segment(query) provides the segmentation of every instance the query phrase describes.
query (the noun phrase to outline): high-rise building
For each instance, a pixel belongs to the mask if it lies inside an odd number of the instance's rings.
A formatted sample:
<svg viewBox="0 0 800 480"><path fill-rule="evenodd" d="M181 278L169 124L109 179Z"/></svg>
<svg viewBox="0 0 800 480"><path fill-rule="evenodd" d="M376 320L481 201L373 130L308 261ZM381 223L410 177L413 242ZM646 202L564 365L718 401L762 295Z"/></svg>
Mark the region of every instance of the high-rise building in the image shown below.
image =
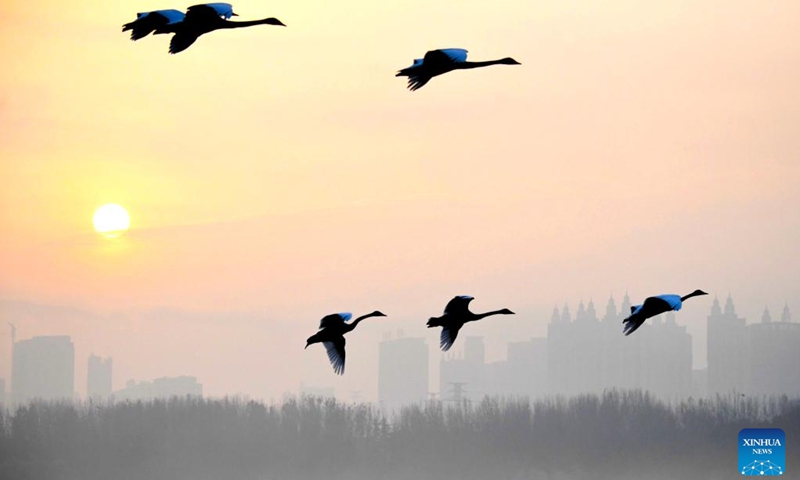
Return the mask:
<svg viewBox="0 0 800 480"><path fill-rule="evenodd" d="M384 406L390 409L399 407L404 405L418 403L426 400L428 395L429 369L429 348L424 338L399 338L383 340L379 345L378 400Z"/></svg>
<svg viewBox="0 0 800 480"><path fill-rule="evenodd" d="M69 336L39 336L14 343L12 358L12 393L15 404L22 404L35 399L49 400L72 399L74 395L74 346Z"/></svg>
<svg viewBox="0 0 800 480"><path fill-rule="evenodd" d="M549 384L553 393L570 395L601 390L603 385L603 353L602 340L606 325L598 320L593 302L590 301L587 309L581 301L573 321L565 304L560 320L556 321L556 311L548 327L547 352Z"/></svg>
<svg viewBox="0 0 800 480"><path fill-rule="evenodd" d="M0 408L1 408L7 404L5 379L1 378L0 379Z"/></svg>
<svg viewBox="0 0 800 480"><path fill-rule="evenodd" d="M531 340L508 343L506 360L487 364L485 374L485 390L487 394L498 394L516 396L520 395L532 397L542 396L548 393L548 379L547 338L532 338Z"/></svg>
<svg viewBox="0 0 800 480"><path fill-rule="evenodd" d="M747 325L746 320L736 316L733 302L729 295L723 312L715 298L708 324L708 394L740 392L750 395L800 395L800 371L796 367L800 362L800 324L792 323L788 305L784 306L780 321L775 321L766 306L759 323Z"/></svg>
<svg viewBox="0 0 800 480"><path fill-rule="evenodd" d="M88 359L87 390L87 398L98 401L107 399L112 394L112 369L113 363L111 357L104 358L94 355L90 355Z"/></svg>
<svg viewBox="0 0 800 480"><path fill-rule="evenodd" d="M800 369L796 368L800 363L800 324L792 323L787 305L784 309L780 322L771 321L771 316L766 308L762 317L762 323L747 326L749 343L747 347L748 359L748 393L752 395L779 395L786 394L792 396L800 395Z"/></svg>
<svg viewBox="0 0 800 480"><path fill-rule="evenodd" d="M737 317L733 301L729 295L723 311L720 307L718 299L714 299L711 312L707 319L707 338L708 390L710 394L718 393L743 392L747 389L747 376L746 372L747 358L747 332L745 319Z"/></svg>
<svg viewBox="0 0 800 480"><path fill-rule="evenodd" d="M641 373L639 387L662 397L686 397L692 394L692 340L687 331L687 327L677 325L674 312L670 312L654 317L650 326L646 325L637 332L641 341L639 358L641 363Z"/></svg>

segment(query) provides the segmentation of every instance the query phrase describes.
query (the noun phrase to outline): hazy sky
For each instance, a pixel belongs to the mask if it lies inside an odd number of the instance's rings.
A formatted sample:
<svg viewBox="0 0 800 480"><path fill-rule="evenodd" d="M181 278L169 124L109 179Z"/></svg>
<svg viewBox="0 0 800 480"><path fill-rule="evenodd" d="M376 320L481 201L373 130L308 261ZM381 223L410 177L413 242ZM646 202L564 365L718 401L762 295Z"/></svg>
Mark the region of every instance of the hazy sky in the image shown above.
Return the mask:
<svg viewBox="0 0 800 480"><path fill-rule="evenodd" d="M190 6L187 2L0 2L0 320L16 322L20 339L42 334L72 334L77 353L76 386L83 394L88 352L114 356L115 389L127 380L184 374L197 375L209 394L240 393L275 397L303 382L376 397L377 343L388 330L427 338L434 347L439 334L423 326L455 294L472 294L476 311L508 307L520 314L472 326L467 334L486 335L490 358L503 358L505 341L544 335L552 306L592 298L601 312L609 296L687 293L699 287L723 299L731 292L742 315L754 322L768 304L775 318L786 301L800 316L800 88L800 4L796 0L556 1L369 1L235 2L239 20L276 16L289 27L260 26L208 34L181 55L167 55L167 35L132 42L119 30L140 11ZM467 47L472 61L512 56L523 64L446 74L411 94L395 73L432 48ZM363 314L378 308L390 316L366 322L348 337L347 376L335 378L321 347L301 350L324 314L345 310ZM130 234L114 242L96 235L90 222L95 208L111 201L125 205L133 218ZM713 298L701 296L676 317L700 335ZM0 376L8 377L10 358L7 327L0 328Z"/></svg>

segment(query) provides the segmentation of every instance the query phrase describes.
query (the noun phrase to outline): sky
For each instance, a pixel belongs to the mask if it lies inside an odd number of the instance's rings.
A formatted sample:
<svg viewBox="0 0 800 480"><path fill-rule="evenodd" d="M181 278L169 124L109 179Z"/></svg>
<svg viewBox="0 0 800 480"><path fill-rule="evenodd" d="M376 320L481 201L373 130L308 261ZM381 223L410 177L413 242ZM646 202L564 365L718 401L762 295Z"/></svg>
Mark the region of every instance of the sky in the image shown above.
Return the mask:
<svg viewBox="0 0 800 480"><path fill-rule="evenodd" d="M592 300L602 312L609 296L639 299L658 293L686 293L700 287L713 295L692 300L676 318L695 336L695 366L704 366L704 321L714 297L734 296L739 314L755 322L767 305L775 318L786 303L800 313L800 192L800 92L800 4L793 0L562 1L456 1L235 2L239 21L276 16L288 27L261 26L209 33L180 55L168 55L165 35L132 42L120 29L140 11L188 7L191 3L33 1L0 3L0 321L16 323L18 340L44 334L71 334L76 346L76 390L85 391L85 359L91 352L114 357L114 385L167 375L196 374L209 394L241 393L266 398L297 390L301 382L376 398L377 344L387 333L426 337L436 364L438 335L423 326L455 294L472 294L475 312L506 307L518 313L471 326L470 334L486 336L489 359L503 358L505 342L544 335L553 306ZM444 74L412 94L394 74L433 48L467 48L472 61L513 56L520 64ZM349 335L347 375L335 378L321 348L301 350L322 316L335 311L369 312L379 308L389 317L367 321ZM131 212L131 231L115 241L99 236L91 227L94 209L112 201ZM0 329L0 377L9 378L10 341L7 327Z"/></svg>

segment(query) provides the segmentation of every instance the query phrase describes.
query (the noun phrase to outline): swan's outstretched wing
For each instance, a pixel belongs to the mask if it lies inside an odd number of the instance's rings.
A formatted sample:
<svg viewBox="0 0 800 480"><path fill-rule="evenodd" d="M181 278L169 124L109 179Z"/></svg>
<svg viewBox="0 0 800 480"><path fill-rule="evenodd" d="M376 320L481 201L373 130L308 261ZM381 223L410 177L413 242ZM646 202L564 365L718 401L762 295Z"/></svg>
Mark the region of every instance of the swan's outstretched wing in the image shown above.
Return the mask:
<svg viewBox="0 0 800 480"><path fill-rule="evenodd" d="M655 301L657 299L662 301L669 305L670 310L679 311L682 307L682 303L681 296L674 294L666 294L662 295L658 295L653 297L648 298L645 302L646 305L647 300Z"/></svg>
<svg viewBox="0 0 800 480"><path fill-rule="evenodd" d="M208 4L201 4L188 7L186 12L187 20L207 22L224 19L229 19L234 15L231 5L226 3L210 3Z"/></svg>
<svg viewBox="0 0 800 480"><path fill-rule="evenodd" d="M623 330L624 335L629 335L638 329L644 322L648 318L640 313L633 313L628 317L623 320L624 325Z"/></svg>
<svg viewBox="0 0 800 480"><path fill-rule="evenodd" d="M458 48L450 48L446 49L441 49L433 51L427 53L439 52L447 56L451 61L456 62L466 62L468 53L467 50Z"/></svg>
<svg viewBox="0 0 800 480"><path fill-rule="evenodd" d="M320 320L319 328L340 328L343 324L345 322L349 321L352 317L352 313L348 312L337 313L328 315L324 317Z"/></svg>
<svg viewBox="0 0 800 480"><path fill-rule="evenodd" d="M229 19L233 16L239 16L233 12L232 4L226 3L208 3L202 5L212 8L217 14L217 15L225 19Z"/></svg>
<svg viewBox="0 0 800 480"><path fill-rule="evenodd" d="M463 295L461 296L457 296L450 300L444 309L444 313L450 315L463 315L469 312L468 308L469 304L474 298L470 296Z"/></svg>
<svg viewBox="0 0 800 480"><path fill-rule="evenodd" d="M423 75L409 75L408 86L409 90L414 91L420 88L429 82L432 77Z"/></svg>
<svg viewBox="0 0 800 480"><path fill-rule="evenodd" d="M443 327L441 332L440 339L440 346L443 351L448 351L453 345L456 338L461 327L460 325L456 326L447 326Z"/></svg>
<svg viewBox="0 0 800 480"><path fill-rule="evenodd" d="M123 25L123 32L131 30L131 40L135 41L145 37L154 31L160 28L183 21L185 17L184 13L177 10L160 10L156 11L137 13L137 20Z"/></svg>
<svg viewBox="0 0 800 480"><path fill-rule="evenodd" d="M170 42L169 51L170 54L175 54L181 52L185 50L189 47L197 40L198 36L194 34L184 32L180 32L175 34L172 38Z"/></svg>
<svg viewBox="0 0 800 480"><path fill-rule="evenodd" d="M327 352L327 354L335 373L339 375L343 375L345 368L345 346L346 342L343 336L330 341L323 342Z"/></svg>

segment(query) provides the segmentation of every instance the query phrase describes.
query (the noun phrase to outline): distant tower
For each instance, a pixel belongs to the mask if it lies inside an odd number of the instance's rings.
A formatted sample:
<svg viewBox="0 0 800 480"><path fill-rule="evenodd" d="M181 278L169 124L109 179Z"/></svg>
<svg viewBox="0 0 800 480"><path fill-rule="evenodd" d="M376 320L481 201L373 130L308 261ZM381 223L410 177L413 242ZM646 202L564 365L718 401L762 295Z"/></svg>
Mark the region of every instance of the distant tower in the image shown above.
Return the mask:
<svg viewBox="0 0 800 480"><path fill-rule="evenodd" d="M98 401L106 400L112 393L112 374L113 362L110 357L104 358L94 355L90 355L88 359L87 374L87 399Z"/></svg>
<svg viewBox="0 0 800 480"><path fill-rule="evenodd" d="M586 320L586 311L582 299L579 303L575 318L575 322L580 322Z"/></svg>
<svg viewBox="0 0 800 480"><path fill-rule="evenodd" d="M551 323L559 323L561 319L559 312L557 307L554 307L553 312L551 316Z"/></svg>
<svg viewBox="0 0 800 480"><path fill-rule="evenodd" d="M725 306L724 313L727 316L735 316L736 314L734 305L731 297L729 293Z"/></svg>
<svg viewBox="0 0 800 480"><path fill-rule="evenodd" d="M597 316L595 307L592 299L590 297L590 300L587 307L586 314L587 319L593 321L591 322L596 322L597 320Z"/></svg>
<svg viewBox="0 0 800 480"><path fill-rule="evenodd" d="M562 322L569 323L572 321L572 318L567 304L565 303L563 308L562 311L561 318Z"/></svg>
<svg viewBox="0 0 800 480"><path fill-rule="evenodd" d="M465 400L465 391L464 386L467 384L464 382L449 382L452 388L450 392L450 400L457 404L463 403L461 402Z"/></svg>
<svg viewBox="0 0 800 480"><path fill-rule="evenodd" d="M611 322L616 321L618 317L615 302L611 295L607 304L605 316L604 316L603 320L607 322Z"/></svg>
<svg viewBox="0 0 800 480"><path fill-rule="evenodd" d="M772 323L772 319L769 311L767 307L766 305L764 311L762 315L761 323L765 324Z"/></svg>
<svg viewBox="0 0 800 480"><path fill-rule="evenodd" d="M746 320L736 315L732 299L729 295L723 312L720 308L718 300L715 298L710 314L707 319L707 353L709 394L721 393L725 394L735 391L747 390L746 382L749 376L747 366L746 354L748 347Z"/></svg>
<svg viewBox="0 0 800 480"><path fill-rule="evenodd" d="M387 339L379 343L378 352L379 361L378 368L378 400L389 409L424 401L428 393L429 383L429 347L423 338L407 338Z"/></svg>
<svg viewBox="0 0 800 480"><path fill-rule="evenodd" d="M631 304L630 299L628 293L626 292L621 305L620 310L620 316L624 318L631 314L631 310L630 312Z"/></svg>
<svg viewBox="0 0 800 480"><path fill-rule="evenodd" d="M722 315L722 311L719 304L718 298L715 296L711 311L711 315L713 316L717 316Z"/></svg>
<svg viewBox="0 0 800 480"><path fill-rule="evenodd" d="M674 311L670 311L666 313L665 318L665 325L669 325L674 326L676 325L676 318L675 313Z"/></svg>
<svg viewBox="0 0 800 480"><path fill-rule="evenodd" d="M784 307L781 317L781 322L783 322L787 323L791 322L791 316L789 308L787 302Z"/></svg>

